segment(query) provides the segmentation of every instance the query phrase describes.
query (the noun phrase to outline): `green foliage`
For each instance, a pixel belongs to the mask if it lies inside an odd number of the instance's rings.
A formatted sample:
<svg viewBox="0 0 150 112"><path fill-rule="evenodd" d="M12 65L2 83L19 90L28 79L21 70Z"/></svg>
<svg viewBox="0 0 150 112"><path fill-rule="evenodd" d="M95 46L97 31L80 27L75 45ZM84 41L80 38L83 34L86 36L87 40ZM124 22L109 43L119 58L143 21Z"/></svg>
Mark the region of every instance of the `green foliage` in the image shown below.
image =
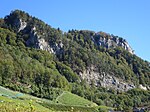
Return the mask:
<svg viewBox="0 0 150 112"><path fill-rule="evenodd" d="M81 79L78 75L85 70L93 66L95 67L95 71L100 73L100 75L105 72L107 74L118 77L126 82L132 82L138 87L139 83L145 86L150 86L150 63L141 59L135 55L133 55L123 49L119 47L107 49L108 48L100 47L97 43L101 35L104 38L108 39L112 37L115 39L119 38L120 41L124 41L124 39L119 37L108 34L104 32L99 32L100 36L95 36L95 32L86 30L70 30L66 33L62 33L62 32L59 28L57 29L53 28L37 18L30 16L26 13L22 11L17 10L10 13L11 14L0 20L0 81L0 85L19 91L43 98L46 98L55 101L60 95L64 90L69 91L90 100L100 105L105 105L113 107L119 110L126 109L130 109L134 106L138 106L144 104L149 104L149 99L150 95L149 91L146 91L135 89L120 93L120 92L100 87L97 87L93 84L89 85L86 81ZM55 47L62 41L63 47L59 49L62 52L57 52L58 50L56 47L56 55L34 48L36 43L27 44L27 40L31 37L33 29L36 28L36 33L48 43L51 47ZM21 20L27 23L26 29L19 31L19 26L16 22ZM61 96L59 101L67 103L71 101L65 95L66 101ZM63 108L71 109L71 107L63 107L59 104L57 108L56 104L54 107L57 111L59 106ZM78 109L84 110L85 106ZM101 111L105 111L105 109L98 109ZM67 94L68 96L71 94Z"/></svg>
<svg viewBox="0 0 150 112"><path fill-rule="evenodd" d="M4 44L16 45L15 40L16 42L16 34L11 32L7 29L0 28L0 42L2 46L3 44L6 45Z"/></svg>
<svg viewBox="0 0 150 112"><path fill-rule="evenodd" d="M11 42L7 42L6 37L8 34L10 37L10 41L12 37L12 39L16 39L15 34L12 33L8 30L2 29L1 27L0 31L1 37L1 41L2 45L0 47L0 80L0 84L4 86L10 87L12 89L32 94L41 97L49 98L50 93L48 88L52 87L59 88L63 90L69 90L70 88L69 84L65 77L61 75L57 69L52 55L46 52L39 50L32 49L21 47L16 44L12 44Z"/></svg>
<svg viewBox="0 0 150 112"><path fill-rule="evenodd" d="M79 79L78 75L73 72L70 67L66 66L66 65L59 62L58 61L56 66L58 70L60 73L61 74L64 76L65 76L66 79L70 82L77 82Z"/></svg>
<svg viewBox="0 0 150 112"><path fill-rule="evenodd" d="M137 57L138 56L133 55L119 47L118 47L114 49L108 49L101 47L97 46L97 44L96 44L99 40L100 36L104 38L108 39L112 37L115 42L118 37L119 41L123 42L124 40L123 38L105 33L106 32L99 32L100 35L94 36L95 32L86 30L80 30L82 31L74 30L69 30L68 33L64 33L63 35L62 31L58 28L59 29L52 28L37 18L31 16L23 11L16 10L12 12L11 13L11 14L7 16L3 19L1 19L1 26L6 28L12 30L17 33L17 42L18 46L23 47L26 42L30 36L31 31L35 26L37 34L40 35L40 38L44 38L51 46L55 46L56 43L62 42L64 46L61 53L57 54L57 57L59 61L63 62L63 64L70 67L73 71L72 73L69 69L64 71L60 70L59 71L66 77L69 82L73 82L78 79L74 78L77 77L75 74L78 74L89 67L93 65L96 66L99 72L105 72L123 79L127 81L128 82L132 82L136 85L140 84L144 85L148 84L149 86L150 78L149 79L150 70L149 63L146 62ZM17 32L17 28L18 26L15 24L18 19L22 19L21 20L26 22L27 26L24 31ZM40 61L44 61L40 56L40 54L38 54L34 57L36 58ZM5 44L6 43L6 39L9 43L9 38L5 39L3 39ZM34 47L34 43L29 45L30 47ZM10 41L10 43L15 44L15 43ZM67 76L68 73L72 75ZM3 38L6 37L7 36L3 36Z"/></svg>

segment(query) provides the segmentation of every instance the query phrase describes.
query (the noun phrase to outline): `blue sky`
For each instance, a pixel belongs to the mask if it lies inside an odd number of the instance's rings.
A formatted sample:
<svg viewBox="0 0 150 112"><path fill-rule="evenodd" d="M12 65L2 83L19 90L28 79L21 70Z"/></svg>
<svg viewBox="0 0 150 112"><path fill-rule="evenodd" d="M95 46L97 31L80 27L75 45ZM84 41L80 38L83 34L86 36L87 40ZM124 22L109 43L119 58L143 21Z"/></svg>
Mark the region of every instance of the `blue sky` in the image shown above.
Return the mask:
<svg viewBox="0 0 150 112"><path fill-rule="evenodd" d="M103 31L112 34L117 35L126 39L134 50L135 50L135 54L145 60L148 60L150 63L150 40L149 36L150 30L150 0L52 0L17 0L2 0L1 2L0 13L0 17L4 17L4 16L9 14L12 10L19 9L29 13L30 14L44 21L53 27L58 28L58 26L61 30L66 31L70 29L76 29L78 30L83 29L92 30L96 32L101 31Z"/></svg>

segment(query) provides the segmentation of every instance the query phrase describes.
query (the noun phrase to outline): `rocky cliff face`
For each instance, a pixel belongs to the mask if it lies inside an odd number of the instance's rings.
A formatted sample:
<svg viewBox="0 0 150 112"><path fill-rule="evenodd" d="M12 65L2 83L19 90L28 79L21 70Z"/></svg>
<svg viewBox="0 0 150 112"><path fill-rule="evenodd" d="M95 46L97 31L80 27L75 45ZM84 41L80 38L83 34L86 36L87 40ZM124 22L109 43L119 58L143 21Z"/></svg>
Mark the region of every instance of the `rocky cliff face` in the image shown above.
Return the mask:
<svg viewBox="0 0 150 112"><path fill-rule="evenodd" d="M120 38L116 36L114 36L104 32L97 32L99 33L95 33L94 36L91 37L91 40L95 42L94 43L100 46L104 47L108 49L110 48L114 48L119 46L123 48L132 54L134 54L134 52L126 40L122 38ZM42 39L42 35L37 35L36 29L34 26L32 29L31 27L30 38L27 42L28 47L30 43L31 44L35 46L33 47L48 51L51 53L57 53L55 52L59 53L59 51L63 46L64 45L60 42L55 44L57 45L55 45L51 46L48 42L47 43L43 37ZM20 32L20 31L25 29L27 26L27 22L24 21L20 18L21 19L17 18L14 21L14 26L16 26L18 30L16 31ZM54 48L51 48L52 47Z"/></svg>
<svg viewBox="0 0 150 112"><path fill-rule="evenodd" d="M52 45L43 38L43 35L38 35L38 32L36 31L36 27L32 27L34 28L30 28L29 37L30 38L26 41L26 45L30 47L32 46L32 47L43 50L48 51L50 53L59 54L57 53L62 52L63 45L61 41L58 43L54 43L56 44ZM22 19L19 19L17 17L14 21L14 24L13 25L17 27L17 32L23 31L23 29L25 33L26 31L25 27L26 28L27 26L28 28L27 23L28 22L22 21Z"/></svg>
<svg viewBox="0 0 150 112"><path fill-rule="evenodd" d="M26 41L26 45L29 47L33 47L39 49L47 51L50 53L57 54L59 54L63 52L63 46L64 46L61 40L60 41L56 43L50 44L49 40L46 41L46 40L43 35L38 33L38 27L36 26L29 27L27 21L24 21L20 18L19 20L18 18L14 20L14 24L12 25L16 26L18 34L21 31L26 32L26 28L30 29L28 33L29 37ZM135 88L135 85L131 83L128 83L114 76L114 74L110 74L103 72L99 72L94 68L96 67L92 66L82 72L79 73L80 77L83 79L85 79L90 85L93 81L96 86L102 86L107 88L111 88L122 91L126 91L130 89ZM100 46L104 47L108 49L110 48L114 48L119 46L123 48L132 54L134 53L132 49L126 40L117 37L103 32L97 32L99 33L95 33L92 37L91 35L91 40L96 44Z"/></svg>
<svg viewBox="0 0 150 112"><path fill-rule="evenodd" d="M29 46L31 46L35 48L47 51L51 53L54 53L54 51L50 46L48 43L49 42L47 42L37 34L36 29L37 28L33 27L30 32L30 36L28 40L26 41L26 45Z"/></svg>
<svg viewBox="0 0 150 112"><path fill-rule="evenodd" d="M135 88L135 85L131 83L124 82L124 81L119 79L113 75L112 74L108 74L104 72L101 73L96 70L94 66L90 67L89 68L89 69L84 70L81 74L81 71L79 74L82 79L85 79L90 85L93 81L96 86L102 86L106 88L112 88L116 90L122 91L126 91L130 89ZM32 27L30 33L29 38L26 42L27 47L28 46L31 46L35 48L47 51L50 53L58 54L63 52L63 44L61 41L52 45L44 39L42 35L38 35L37 30L36 32L36 27ZM92 37L92 39L94 42L96 44L109 49L110 48L114 48L118 46L122 47L123 48L133 54L133 50L132 49L129 45L125 40L107 35L110 37L107 37L103 35L100 33L95 33L94 37ZM18 27L18 32L25 29L26 25L26 22L24 22L20 19L19 18L17 22L16 20L16 24Z"/></svg>
<svg viewBox="0 0 150 112"><path fill-rule="evenodd" d="M80 71L79 75L83 78L82 79L86 80L89 84L93 83L97 86L101 86L106 88L110 88L121 91L127 91L127 90L135 88L135 85L133 83L129 83L128 81L128 83L114 76L114 75L103 72L100 73L100 71L99 73L93 65L92 67L90 67L82 72L82 74Z"/></svg>
<svg viewBox="0 0 150 112"><path fill-rule="evenodd" d="M121 38L111 35L108 34L104 32L99 32L95 34L92 38L96 44L109 49L110 48L114 48L118 46L122 47L123 48L132 54L134 54L134 52L128 43L125 39Z"/></svg>
<svg viewBox="0 0 150 112"><path fill-rule="evenodd" d="M19 32L24 29L27 25L28 24L24 21L21 20L23 19L19 19L16 21L16 25L18 26L18 32Z"/></svg>
<svg viewBox="0 0 150 112"><path fill-rule="evenodd" d="M37 34L36 29L36 27L35 27L33 28L32 28L30 32L30 36L28 40L27 39L26 44L27 46L31 46L35 48L47 51L50 53L58 54L58 53L62 52L63 45L62 42L56 43L53 45L52 45L43 38L42 39L42 34L41 36Z"/></svg>

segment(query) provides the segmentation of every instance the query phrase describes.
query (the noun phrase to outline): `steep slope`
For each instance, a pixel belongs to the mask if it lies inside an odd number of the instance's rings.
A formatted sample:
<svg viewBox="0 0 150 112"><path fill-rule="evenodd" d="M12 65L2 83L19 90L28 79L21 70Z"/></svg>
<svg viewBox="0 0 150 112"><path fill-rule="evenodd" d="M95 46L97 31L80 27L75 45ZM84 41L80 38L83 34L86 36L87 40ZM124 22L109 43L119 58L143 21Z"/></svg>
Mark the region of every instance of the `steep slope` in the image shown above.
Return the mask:
<svg viewBox="0 0 150 112"><path fill-rule="evenodd" d="M120 103L120 105L127 105L126 103L122 104L119 102L117 102L118 97L112 94L117 94L123 91L128 91L131 89L139 87L148 91L150 87L150 66L149 62L143 60L135 55L132 49L125 39L120 37L101 32L96 33L96 32L85 30L71 30L63 33L59 28L57 29L53 28L42 21L24 12L19 10L14 10L11 14L0 20L0 74L0 84L7 87L34 95L40 97L48 98L52 100L64 90L70 91L83 97L94 101L99 104L104 104L111 105L111 104ZM106 97L102 97L103 92L108 95ZM107 104L107 101L112 103L110 104ZM108 101L109 98L112 101ZM58 90L55 88L59 88ZM127 96L127 98L131 96ZM115 96L116 100L114 98Z"/></svg>
<svg viewBox="0 0 150 112"><path fill-rule="evenodd" d="M4 22L5 25L10 27L10 29L17 33L17 37L24 40L22 40L26 46L39 49L47 51L56 55L59 60L60 61L68 65L76 73L83 79L87 80L88 83L94 82L96 86L97 85L108 87L112 87L119 90L126 90L137 87L138 85L137 83L139 79L140 85L144 83L140 77L148 77L148 79L144 79L146 83L149 83L149 69L146 73L141 72L140 70L136 70L128 61L137 56L133 55L133 51L127 41L122 38L102 32L95 33L95 32L83 30L79 31L75 30L70 31L67 33L63 34L61 30L52 28L40 20L34 17L32 17L28 14L22 11L16 10L9 15L5 17ZM116 56L122 54L126 54L130 55L128 59L122 56L116 58ZM148 74L145 76L140 76L140 75ZM150 66L146 63L145 63L148 67ZM76 52L75 50L80 51ZM136 74L140 74L139 76ZM72 60L72 62L69 61Z"/></svg>

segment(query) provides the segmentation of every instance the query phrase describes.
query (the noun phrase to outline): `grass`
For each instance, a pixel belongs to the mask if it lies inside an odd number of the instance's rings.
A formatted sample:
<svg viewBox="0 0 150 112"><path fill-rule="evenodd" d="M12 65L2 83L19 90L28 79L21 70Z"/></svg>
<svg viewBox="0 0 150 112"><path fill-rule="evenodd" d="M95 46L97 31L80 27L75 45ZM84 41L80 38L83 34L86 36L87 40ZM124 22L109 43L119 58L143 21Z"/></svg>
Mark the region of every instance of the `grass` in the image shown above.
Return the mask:
<svg viewBox="0 0 150 112"><path fill-rule="evenodd" d="M66 91L65 91L53 101L52 101L45 99L38 98L30 95L14 91L5 88L0 86L0 112L99 112L99 110L108 110L108 107L104 106L98 106L94 103L81 97Z"/></svg>
<svg viewBox="0 0 150 112"><path fill-rule="evenodd" d="M49 100L40 98L27 94L22 93L17 91L15 91L5 88L1 86L0 87L0 96L5 96L11 98L22 99L26 99L30 100L30 99L38 101L43 101L52 102Z"/></svg>
<svg viewBox="0 0 150 112"><path fill-rule="evenodd" d="M80 106L66 105L62 104L54 104L48 103L44 102L46 103L40 104L43 105L45 107L55 111L71 112L98 112L98 109L96 107L92 107Z"/></svg>
<svg viewBox="0 0 150 112"><path fill-rule="evenodd" d="M12 97L16 97L16 96L18 93L5 88L1 86L0 87L0 95Z"/></svg>
<svg viewBox="0 0 150 112"><path fill-rule="evenodd" d="M0 112L53 112L53 111L49 109L44 107L36 102L32 100L24 100L16 99L4 96L0 96Z"/></svg>
<svg viewBox="0 0 150 112"><path fill-rule="evenodd" d="M39 98L26 94L25 94L15 91L10 90L0 86L0 112L55 112L39 104L39 102L41 103L45 101L50 102L52 101L44 99Z"/></svg>
<svg viewBox="0 0 150 112"><path fill-rule="evenodd" d="M81 97L66 91L65 91L59 96L58 96L54 102L55 103L51 103L45 102L42 104L41 105L45 106L45 107L50 109L53 110L58 111L73 112L98 112L98 108L96 108L97 106L96 104L92 102Z"/></svg>
<svg viewBox="0 0 150 112"><path fill-rule="evenodd" d="M68 105L81 106L91 107L98 106L96 104L79 96L76 95L69 92L66 92L66 91L62 93L56 100L57 103Z"/></svg>

